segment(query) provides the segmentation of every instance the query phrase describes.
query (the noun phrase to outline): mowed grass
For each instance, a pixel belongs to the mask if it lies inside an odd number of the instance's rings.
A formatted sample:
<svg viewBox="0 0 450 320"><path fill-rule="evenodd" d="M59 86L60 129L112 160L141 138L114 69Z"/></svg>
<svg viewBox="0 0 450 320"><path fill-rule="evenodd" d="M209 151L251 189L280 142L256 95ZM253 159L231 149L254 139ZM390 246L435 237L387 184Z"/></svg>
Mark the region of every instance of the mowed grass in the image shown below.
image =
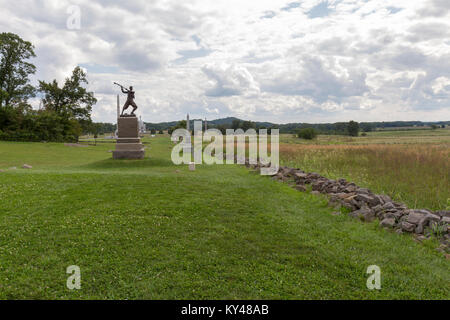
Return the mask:
<svg viewBox="0 0 450 320"><path fill-rule="evenodd" d="M384 193L390 195L393 199L404 202L412 208L427 208L433 210L450 210L450 130L428 130L385 132L375 132L369 137L362 137L322 136L317 140L306 142L302 139L285 136L282 140L289 142L280 144L280 156L282 164L289 166L301 168L306 171L317 172L330 178L345 178L378 193ZM420 140L425 137L432 137L436 142L431 143L426 140ZM342 143L346 138L351 140L346 144ZM302 143L293 143L294 139L300 140ZM400 140L402 143L393 143Z"/></svg>
<svg viewBox="0 0 450 320"><path fill-rule="evenodd" d="M85 147L69 147L59 144L0 142L0 183L0 298L9 299L264 299L449 299L449 261L435 250L436 242L417 244L409 235L400 235L380 229L376 223L365 224L343 215L334 217L324 198L296 191L286 184L279 183L235 165L198 166L196 171L188 171L186 166L175 166L170 162L171 143L167 137L150 138L149 158L141 161L112 161L108 152L114 146L108 143ZM381 267L382 290L369 291L366 286L367 268L370 264ZM74 264L81 268L81 290L68 290L66 268ZM23 163L34 165L32 170L20 169ZM17 170L7 169L15 165Z"/></svg>

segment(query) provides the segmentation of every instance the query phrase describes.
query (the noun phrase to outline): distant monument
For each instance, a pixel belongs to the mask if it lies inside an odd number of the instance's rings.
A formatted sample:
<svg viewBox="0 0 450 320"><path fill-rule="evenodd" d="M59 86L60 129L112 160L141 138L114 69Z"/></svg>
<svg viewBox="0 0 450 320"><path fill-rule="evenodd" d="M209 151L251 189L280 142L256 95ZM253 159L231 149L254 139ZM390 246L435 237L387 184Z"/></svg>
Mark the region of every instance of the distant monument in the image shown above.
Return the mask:
<svg viewBox="0 0 450 320"><path fill-rule="evenodd" d="M113 159L143 159L145 154L144 148L139 137L140 122L134 113L138 106L134 103L135 93L132 86L128 87L131 89L126 89L121 85L115 82L113 83L121 87L121 91L127 95L127 99L120 115L118 113L117 128L116 150L113 151ZM124 114L124 111L130 106L134 107L131 114Z"/></svg>
<svg viewBox="0 0 450 320"><path fill-rule="evenodd" d="M141 115L139 118L139 131L142 135L143 134L146 132L146 127L144 121L143 122Z"/></svg>

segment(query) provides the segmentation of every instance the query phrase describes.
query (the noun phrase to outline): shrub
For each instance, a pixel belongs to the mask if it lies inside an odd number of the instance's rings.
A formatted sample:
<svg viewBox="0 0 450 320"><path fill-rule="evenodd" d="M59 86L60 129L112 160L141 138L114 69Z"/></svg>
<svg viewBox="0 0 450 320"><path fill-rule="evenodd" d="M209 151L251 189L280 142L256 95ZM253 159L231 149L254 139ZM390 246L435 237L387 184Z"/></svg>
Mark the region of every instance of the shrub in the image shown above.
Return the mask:
<svg viewBox="0 0 450 320"><path fill-rule="evenodd" d="M350 136L358 136L359 130L360 130L358 122L352 121L351 120L348 124L347 129L349 137Z"/></svg>
<svg viewBox="0 0 450 320"><path fill-rule="evenodd" d="M317 137L317 131L313 128L302 128L304 129L300 129L297 133L297 135L299 138L311 140Z"/></svg>

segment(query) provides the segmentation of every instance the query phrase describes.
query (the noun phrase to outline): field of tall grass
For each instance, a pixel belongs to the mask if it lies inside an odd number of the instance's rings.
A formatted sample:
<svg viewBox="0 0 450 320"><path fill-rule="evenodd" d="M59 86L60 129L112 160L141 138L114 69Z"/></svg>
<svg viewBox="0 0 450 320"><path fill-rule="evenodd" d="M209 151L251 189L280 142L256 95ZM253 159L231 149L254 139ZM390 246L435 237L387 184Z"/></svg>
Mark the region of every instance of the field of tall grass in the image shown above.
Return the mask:
<svg viewBox="0 0 450 320"><path fill-rule="evenodd" d="M421 143L400 144L380 143L370 144L306 144L284 143L280 144L280 154L281 164L292 167L297 167L309 172L316 172L330 178L345 178L362 186L370 188L373 192L388 194L395 200L405 202L410 208L427 208L433 210L441 210L450 209L450 144L446 142L434 144Z"/></svg>

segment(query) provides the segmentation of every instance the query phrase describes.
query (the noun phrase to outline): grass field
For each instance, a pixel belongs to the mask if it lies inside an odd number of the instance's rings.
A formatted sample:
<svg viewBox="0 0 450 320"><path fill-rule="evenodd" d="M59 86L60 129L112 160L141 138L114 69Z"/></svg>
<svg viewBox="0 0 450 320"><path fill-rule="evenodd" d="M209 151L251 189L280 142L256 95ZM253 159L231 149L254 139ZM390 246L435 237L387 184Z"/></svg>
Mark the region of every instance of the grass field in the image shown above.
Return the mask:
<svg viewBox="0 0 450 320"><path fill-rule="evenodd" d="M148 139L150 158L140 161L112 161L109 151L114 145L107 143L84 147L71 147L54 143L0 143L0 193L0 298L103 299L223 299L449 299L449 261L434 249L438 245L432 240L419 245L409 235L400 235L380 229L376 223L366 224L343 215L335 216L324 198L301 192L235 165L198 166L195 172L188 171L186 166L173 166L169 156L173 145L166 136ZM366 288L366 270L371 264L381 267L382 289L371 291ZM66 289L66 267L77 264L81 269L81 290ZM32 170L20 169L24 163L32 165Z"/></svg>
<svg viewBox="0 0 450 320"><path fill-rule="evenodd" d="M450 210L450 130L446 129L437 130L393 131L374 132L365 137L325 136L319 136L317 140L307 141L293 137L293 135L285 135L281 137L280 152L282 164L293 167L299 167L306 171L317 172L331 178L345 178L378 193L385 193L397 200L404 202L412 208L427 208L433 210Z"/></svg>

